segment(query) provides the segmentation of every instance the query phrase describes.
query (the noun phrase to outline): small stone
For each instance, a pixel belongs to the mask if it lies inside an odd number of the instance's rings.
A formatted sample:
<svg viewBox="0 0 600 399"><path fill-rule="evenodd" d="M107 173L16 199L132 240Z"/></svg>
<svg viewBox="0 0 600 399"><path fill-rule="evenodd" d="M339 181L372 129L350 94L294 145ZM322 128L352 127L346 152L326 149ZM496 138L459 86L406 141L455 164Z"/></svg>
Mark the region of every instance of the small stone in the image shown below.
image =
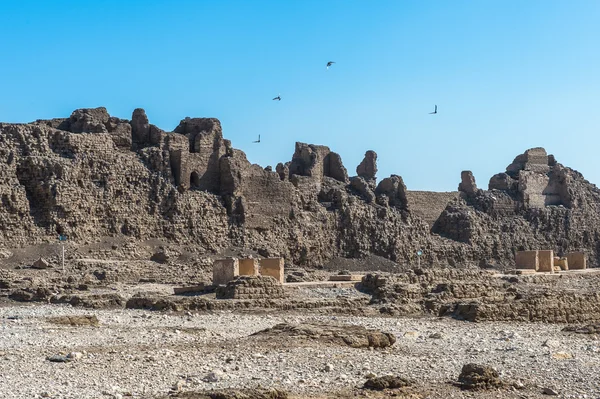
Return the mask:
<svg viewBox="0 0 600 399"><path fill-rule="evenodd" d="M571 359L573 358L572 354L565 352L556 352L551 355L553 359L560 360L564 360Z"/></svg>
<svg viewBox="0 0 600 399"><path fill-rule="evenodd" d="M178 382L173 385L172 390L173 391L177 392L181 391L186 384L186 381L184 380L179 380Z"/></svg>
<svg viewBox="0 0 600 399"><path fill-rule="evenodd" d="M542 345L543 347L554 348L558 347L559 346L559 342L555 340L549 339L547 339Z"/></svg>
<svg viewBox="0 0 600 399"><path fill-rule="evenodd" d="M330 372L333 371L334 368L332 364L326 364L324 368L325 373L326 372Z"/></svg>
<svg viewBox="0 0 600 399"><path fill-rule="evenodd" d="M434 333L429 336L429 338L434 339L442 339L443 337L442 333L438 332Z"/></svg>
<svg viewBox="0 0 600 399"><path fill-rule="evenodd" d="M220 376L215 372L210 372L212 373L209 373L202 379L204 382L215 383L219 381L220 380Z"/></svg>
<svg viewBox="0 0 600 399"><path fill-rule="evenodd" d="M68 359L73 360L78 360L82 358L83 356L84 355L80 352L72 352L67 355L67 357Z"/></svg>
<svg viewBox="0 0 600 399"><path fill-rule="evenodd" d="M65 356L61 355L53 355L48 357L47 356L47 360L51 362L67 362L71 360Z"/></svg>
<svg viewBox="0 0 600 399"><path fill-rule="evenodd" d="M543 394L553 396L558 396L558 392L550 388L544 388L542 392Z"/></svg>

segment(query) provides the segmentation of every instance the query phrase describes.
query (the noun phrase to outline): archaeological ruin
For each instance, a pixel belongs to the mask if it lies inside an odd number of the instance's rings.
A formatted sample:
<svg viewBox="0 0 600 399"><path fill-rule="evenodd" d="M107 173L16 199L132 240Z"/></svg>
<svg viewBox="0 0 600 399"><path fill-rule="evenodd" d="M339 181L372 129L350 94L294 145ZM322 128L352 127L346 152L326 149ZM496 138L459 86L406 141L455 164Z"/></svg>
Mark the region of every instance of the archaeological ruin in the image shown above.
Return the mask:
<svg viewBox="0 0 600 399"><path fill-rule="evenodd" d="M560 164L542 148L532 148L517 156L504 171L491 177L487 189L479 188L472 173L467 170L457 177L458 191L445 193L408 190L401 176L377 177L377 153L368 151L352 177L339 155L323 145L297 143L290 160L279 163L274 169L249 163L242 151L235 149L223 135L219 120L212 118L184 118L172 132L166 132L151 124L144 110L136 108L130 121L110 116L105 108L75 110L69 118L41 120L25 124L0 124L0 151L1 183L0 234L5 246L21 246L55 241L59 233L78 243L90 242L100 237L123 237L144 240L159 238L194 246L203 253L218 255L232 248L263 258L283 258L287 266L319 267L336 258L382 257L401 265L415 263L417 249L423 250L422 265L514 267L517 252L547 250L548 263L539 259L538 267L551 269L554 256L568 259L569 270L598 265L600 254L600 191L578 172Z"/></svg>

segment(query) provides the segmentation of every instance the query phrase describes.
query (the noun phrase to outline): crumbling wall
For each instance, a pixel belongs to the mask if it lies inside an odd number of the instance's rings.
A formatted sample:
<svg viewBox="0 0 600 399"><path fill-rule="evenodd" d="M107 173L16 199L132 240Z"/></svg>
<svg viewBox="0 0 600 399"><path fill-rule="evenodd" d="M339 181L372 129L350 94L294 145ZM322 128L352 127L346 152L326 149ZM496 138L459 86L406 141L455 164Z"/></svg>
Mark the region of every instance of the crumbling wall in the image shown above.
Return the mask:
<svg viewBox="0 0 600 399"><path fill-rule="evenodd" d="M458 197L458 192L442 192L420 191L414 191L408 190L406 194L407 201L407 205L411 212L412 213L421 218L431 227L432 227L446 207L447 205Z"/></svg>

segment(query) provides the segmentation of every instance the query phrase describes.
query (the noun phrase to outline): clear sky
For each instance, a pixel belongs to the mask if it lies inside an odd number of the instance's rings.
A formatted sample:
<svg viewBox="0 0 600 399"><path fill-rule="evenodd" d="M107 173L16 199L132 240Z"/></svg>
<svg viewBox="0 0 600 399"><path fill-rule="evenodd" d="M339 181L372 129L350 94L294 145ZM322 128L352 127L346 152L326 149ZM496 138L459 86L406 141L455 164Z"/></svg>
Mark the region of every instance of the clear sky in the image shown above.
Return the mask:
<svg viewBox="0 0 600 399"><path fill-rule="evenodd" d="M246 153L250 161L265 166L291 160L296 141L327 145L341 156L351 176L368 148L378 152L379 178L400 174L410 190L456 191L462 169L473 170L479 186L486 189L490 176L503 171L516 155L531 147L543 146L562 163L578 170L591 182L600 184L600 0L455 0L451 1L395 0L296 0L262 1L143 0L64 1L1 0L0 7L0 122L27 122L40 118L67 117L76 108L106 106L112 115L129 119L134 108L145 108L151 122L170 132L183 117L219 117L226 137ZM328 71L324 66L329 60L338 62ZM429 115L437 103L439 114ZM281 93L282 102L270 100ZM251 144L261 134L261 144Z"/></svg>

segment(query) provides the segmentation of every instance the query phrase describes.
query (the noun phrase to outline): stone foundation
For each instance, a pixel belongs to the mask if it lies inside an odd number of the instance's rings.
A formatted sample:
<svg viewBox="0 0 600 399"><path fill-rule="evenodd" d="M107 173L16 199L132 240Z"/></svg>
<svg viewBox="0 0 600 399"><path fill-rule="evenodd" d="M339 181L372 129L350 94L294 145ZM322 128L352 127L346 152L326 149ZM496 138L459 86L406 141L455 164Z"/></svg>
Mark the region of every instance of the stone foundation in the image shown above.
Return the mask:
<svg viewBox="0 0 600 399"><path fill-rule="evenodd" d="M284 289L273 277L267 276L239 276L231 281L225 286L218 287L216 291L216 299L279 299L285 297Z"/></svg>

